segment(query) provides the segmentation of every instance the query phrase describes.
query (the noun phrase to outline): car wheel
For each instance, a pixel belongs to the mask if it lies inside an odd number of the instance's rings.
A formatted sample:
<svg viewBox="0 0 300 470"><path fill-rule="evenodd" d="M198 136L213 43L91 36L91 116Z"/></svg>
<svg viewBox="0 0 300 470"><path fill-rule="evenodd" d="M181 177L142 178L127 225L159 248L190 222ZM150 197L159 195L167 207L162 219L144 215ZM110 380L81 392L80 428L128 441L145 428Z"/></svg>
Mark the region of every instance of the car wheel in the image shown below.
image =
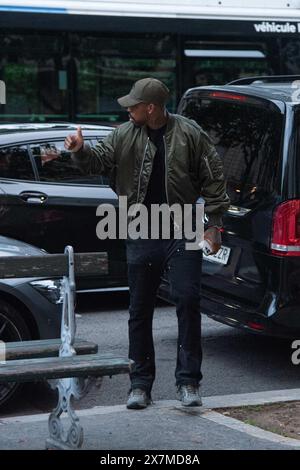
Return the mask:
<svg viewBox="0 0 300 470"><path fill-rule="evenodd" d="M5 301L0 300L0 341L7 342L23 341L31 339L31 337L29 329L22 317L15 307ZM17 383L6 383L4 384L0 384L0 407L7 405L9 401L16 397L17 393L21 390L22 385Z"/></svg>

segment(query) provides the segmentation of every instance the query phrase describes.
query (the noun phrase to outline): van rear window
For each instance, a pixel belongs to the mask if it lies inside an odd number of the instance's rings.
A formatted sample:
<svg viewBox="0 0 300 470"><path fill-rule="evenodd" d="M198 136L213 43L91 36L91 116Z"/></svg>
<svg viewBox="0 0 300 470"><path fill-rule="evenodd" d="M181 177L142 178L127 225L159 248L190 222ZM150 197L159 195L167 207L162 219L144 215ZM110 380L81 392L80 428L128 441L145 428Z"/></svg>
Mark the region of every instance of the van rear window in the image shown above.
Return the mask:
<svg viewBox="0 0 300 470"><path fill-rule="evenodd" d="M275 191L277 174L279 165L283 119L281 113L264 105L260 106L242 102L233 102L209 98L194 93L180 103L180 114L195 120L210 136L223 162L225 175L227 182L227 190L232 204L242 206L251 207Z"/></svg>

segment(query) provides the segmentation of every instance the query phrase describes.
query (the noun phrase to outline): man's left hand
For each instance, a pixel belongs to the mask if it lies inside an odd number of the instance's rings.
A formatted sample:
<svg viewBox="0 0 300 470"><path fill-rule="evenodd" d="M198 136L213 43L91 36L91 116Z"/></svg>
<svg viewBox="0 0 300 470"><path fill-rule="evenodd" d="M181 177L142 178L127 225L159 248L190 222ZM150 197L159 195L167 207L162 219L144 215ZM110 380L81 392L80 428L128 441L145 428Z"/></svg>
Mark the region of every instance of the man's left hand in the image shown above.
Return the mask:
<svg viewBox="0 0 300 470"><path fill-rule="evenodd" d="M213 226L204 231L204 239L208 241L210 245L212 250L211 254L215 254L218 252L221 247L222 240L220 230L216 227L213 227Z"/></svg>

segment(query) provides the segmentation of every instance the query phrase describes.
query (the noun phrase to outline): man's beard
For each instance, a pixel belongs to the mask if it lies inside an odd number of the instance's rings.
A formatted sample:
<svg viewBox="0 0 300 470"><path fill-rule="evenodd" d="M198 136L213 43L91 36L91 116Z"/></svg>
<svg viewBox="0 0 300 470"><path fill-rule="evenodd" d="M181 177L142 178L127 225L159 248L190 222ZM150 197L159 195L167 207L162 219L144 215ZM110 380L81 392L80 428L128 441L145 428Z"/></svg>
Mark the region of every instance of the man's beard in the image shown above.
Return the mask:
<svg viewBox="0 0 300 470"><path fill-rule="evenodd" d="M134 126L138 128L142 127L145 123L139 123L136 121L129 115L129 119L131 123L132 122Z"/></svg>

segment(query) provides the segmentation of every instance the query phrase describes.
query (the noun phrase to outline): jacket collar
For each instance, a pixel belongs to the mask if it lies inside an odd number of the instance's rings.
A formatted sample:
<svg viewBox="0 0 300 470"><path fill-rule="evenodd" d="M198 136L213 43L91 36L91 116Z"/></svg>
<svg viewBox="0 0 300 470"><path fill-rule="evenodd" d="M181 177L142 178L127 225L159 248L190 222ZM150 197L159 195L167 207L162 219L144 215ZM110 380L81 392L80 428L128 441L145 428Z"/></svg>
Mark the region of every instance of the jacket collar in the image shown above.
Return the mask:
<svg viewBox="0 0 300 470"><path fill-rule="evenodd" d="M175 123L175 118L174 114L168 113L168 119L167 123L166 134L167 134L173 130Z"/></svg>

